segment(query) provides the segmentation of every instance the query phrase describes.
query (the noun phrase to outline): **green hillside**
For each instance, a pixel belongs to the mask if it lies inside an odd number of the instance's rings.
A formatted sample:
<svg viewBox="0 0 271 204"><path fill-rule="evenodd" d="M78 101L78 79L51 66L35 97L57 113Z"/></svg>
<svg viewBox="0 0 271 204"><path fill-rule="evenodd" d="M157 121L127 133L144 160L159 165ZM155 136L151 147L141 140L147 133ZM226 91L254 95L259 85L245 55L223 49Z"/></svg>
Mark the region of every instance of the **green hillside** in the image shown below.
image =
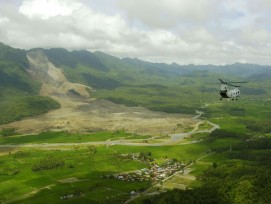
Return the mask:
<svg viewBox="0 0 271 204"><path fill-rule="evenodd" d="M45 97L38 96L39 89L40 87L40 83L30 78L26 68L30 67L24 50L16 49L12 48L1 43L0 46L0 124L7 123L16 120L18 120L24 117L35 115L45 112L53 108L59 107L59 104L49 98Z"/></svg>
<svg viewBox="0 0 271 204"><path fill-rule="evenodd" d="M0 186L0 201L18 203L43 203L44 201L74 203L123 203L132 197L132 191L140 194L131 203L223 203L270 203L271 177L271 138L270 129L271 86L270 79L271 67L258 65L237 63L225 66L203 65L186 65L155 63L130 58L120 59L101 52L73 51L58 48L56 49L42 49L50 61L64 72L69 81L88 85L96 89L95 97L108 99L117 103L133 106L142 106L150 109L174 113L195 113L195 109L205 112L200 119L205 122L199 125L200 130L210 129L209 121L221 127L210 133L204 132L193 134L181 143L152 146L151 142L156 142L154 135L144 136L125 132L125 130L88 132L89 134L60 132L43 132L37 135L9 136L14 133L14 129L1 129L1 159L0 178L3 185ZM26 55L27 51L16 49L0 44L0 123L6 123L27 116L39 114L59 105L51 99L38 96L41 84L30 77L28 73L29 64ZM159 165L168 163L168 161L180 161L184 168L193 170L187 175L195 176L190 180L176 176L172 184L184 184L185 190L166 190L150 180L120 180L120 175L150 168L155 162ZM248 81L241 89L241 98L237 101L219 100L219 84L212 84L220 79L232 81ZM107 141L125 141L134 139L144 145L108 145ZM102 145L91 146L91 141L98 142ZM158 142L165 140L163 136L157 138ZM13 144L14 150L6 145Z"/></svg>
<svg viewBox="0 0 271 204"><path fill-rule="evenodd" d="M61 68L69 81L84 84L93 87L96 91L93 97L107 99L120 104L124 104L128 106L141 106L154 110L163 111L171 113L194 113L195 108L207 103L213 102L219 100L219 85L209 84L218 82L218 78L232 81L237 80L244 80L249 82L245 86L241 88L242 100L265 98L271 97L271 86L269 82L269 78L271 71L270 67L250 64L243 64L237 63L230 65L221 66L207 65L184 65L146 62L139 59L131 58L120 59L101 52L96 52L92 53L86 50L74 51L70 51L60 48L46 49L36 48L42 50L48 58L56 67ZM39 82L31 80L27 73L28 61L26 57L26 51L12 48L1 44L0 49L0 69L1 107L2 113L0 117L0 123L3 123L19 119L22 117L41 113L59 106L50 99L37 96L40 85ZM34 110L29 105L32 100L37 101Z"/></svg>
<svg viewBox="0 0 271 204"><path fill-rule="evenodd" d="M269 97L271 93L267 77L271 70L269 66L264 66L249 64L243 64L237 63L230 65L221 66L207 65L179 65L175 63L170 64L160 63L152 63L133 58L127 58L121 59L101 52L75 51L70 52L64 49L46 49L44 51L50 61L63 70L67 78L72 82L81 83L92 87L97 90L94 96L98 98L102 98L110 100L116 103L123 104L130 106L140 106L155 110L163 111L173 113L194 113L194 108L204 104L219 100L219 85L209 84L210 83L217 83L219 78L227 80L244 80L249 82L240 90L244 99L264 97Z"/></svg>

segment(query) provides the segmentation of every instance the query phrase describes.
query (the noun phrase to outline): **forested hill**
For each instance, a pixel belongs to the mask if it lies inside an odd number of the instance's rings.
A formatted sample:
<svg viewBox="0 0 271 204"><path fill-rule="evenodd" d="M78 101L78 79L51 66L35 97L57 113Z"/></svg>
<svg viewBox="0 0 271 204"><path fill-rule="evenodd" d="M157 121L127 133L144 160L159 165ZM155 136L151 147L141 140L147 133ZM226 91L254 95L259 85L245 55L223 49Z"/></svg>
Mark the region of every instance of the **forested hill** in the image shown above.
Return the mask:
<svg viewBox="0 0 271 204"><path fill-rule="evenodd" d="M203 103L217 100L219 87L218 85L207 84L207 82L218 82L218 78L229 80L246 80L251 82L242 88L241 92L244 97L267 97L271 94L270 90L269 79L271 75L271 67L257 65L236 63L231 65L222 66L206 65L181 65L174 63L170 64L149 62L134 58L125 58L121 59L101 52L91 52L84 50L74 51L70 51L60 48L45 49L39 48L28 50L15 49L0 43L0 83L1 97L0 106L1 110L0 123L6 123L27 116L39 114L59 106L59 105L49 98L45 98L38 95L41 83L30 77L28 71L29 63L27 57L28 52L42 51L47 56L48 60L63 72L69 81L83 84L92 87L97 90L94 97L106 99L110 100L116 103L124 104L130 106L142 106L150 109L174 113L194 113L194 109Z"/></svg>
<svg viewBox="0 0 271 204"><path fill-rule="evenodd" d="M86 50L70 51L60 48L55 48L51 49L42 49L51 62L58 67L63 69L70 80L87 84L95 87L108 89L115 88L124 84L145 84L161 82L177 79L182 76L203 76L210 75L211 72L221 76L222 78L229 77L249 79L253 79L266 78L266 74L271 74L271 67L252 64L245 64L237 63L230 65L221 66L209 65L181 65L174 63L170 64L162 63L154 63L145 61L135 58L125 58L121 59L98 51L92 53ZM104 80L110 81L106 84L103 84ZM110 86L110 82L112 82L112 87Z"/></svg>
<svg viewBox="0 0 271 204"><path fill-rule="evenodd" d="M268 76L271 76L271 67L251 64L245 64L237 63L230 65L221 66L209 65L185 65L147 62L136 58L125 58L121 59L101 52L75 51L69 51L59 48L53 49L42 49L48 58L56 67L61 68L68 79L72 82L81 83L92 87L98 90L95 94L95 97L111 100L116 103L123 104L130 106L142 106L150 109L174 113L193 113L195 108L205 103L211 102L218 99L219 85L209 84L210 83L219 83L218 78L230 81L249 81L246 85L241 88L242 97L247 98L269 97L271 93L271 89Z"/></svg>
<svg viewBox="0 0 271 204"><path fill-rule="evenodd" d="M242 95L246 97L266 97L270 94L269 80L266 76L271 75L271 67L258 65L237 63L230 65L221 66L209 65L185 65L147 62L136 58L125 58L121 59L102 52L90 52L85 50L73 51L69 51L61 48L43 49L40 48L54 65L62 70L69 81L90 86L99 91L95 92L95 97L110 100L116 103L123 104L130 106L142 106L150 109L174 113L190 113L194 112L194 108L206 102L207 103L218 99L219 85L209 84L207 83L218 83L218 78L230 81L242 80L249 81L241 90Z"/></svg>
<svg viewBox="0 0 271 204"><path fill-rule="evenodd" d="M26 56L26 51L12 48L1 43L0 44L0 124L6 123L23 118L23 117L35 115L45 112L53 108L59 107L58 103L49 98L39 96L40 83L32 79L29 75L27 71L29 64L28 60Z"/></svg>

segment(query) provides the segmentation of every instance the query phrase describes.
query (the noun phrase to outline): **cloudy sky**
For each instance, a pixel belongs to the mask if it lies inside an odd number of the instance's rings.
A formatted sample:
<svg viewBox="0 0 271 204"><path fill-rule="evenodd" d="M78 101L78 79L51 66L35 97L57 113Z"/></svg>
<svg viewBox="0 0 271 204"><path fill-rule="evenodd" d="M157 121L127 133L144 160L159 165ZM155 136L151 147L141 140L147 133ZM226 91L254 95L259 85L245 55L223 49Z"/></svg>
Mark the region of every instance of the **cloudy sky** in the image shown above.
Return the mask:
<svg viewBox="0 0 271 204"><path fill-rule="evenodd" d="M48 48L61 47L71 50L86 49L90 51L99 50L118 57L135 57L145 60L170 63L175 62L182 64L230 64L235 62L265 64L271 65L271 0L0 0L0 41L14 47L28 49L38 47Z"/></svg>

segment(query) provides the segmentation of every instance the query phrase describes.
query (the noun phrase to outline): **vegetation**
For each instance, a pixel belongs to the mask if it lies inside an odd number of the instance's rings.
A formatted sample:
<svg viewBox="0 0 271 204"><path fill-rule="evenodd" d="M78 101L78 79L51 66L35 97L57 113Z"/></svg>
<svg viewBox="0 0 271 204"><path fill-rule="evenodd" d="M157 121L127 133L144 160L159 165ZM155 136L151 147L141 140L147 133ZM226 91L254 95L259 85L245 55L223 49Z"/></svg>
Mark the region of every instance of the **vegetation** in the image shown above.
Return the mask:
<svg viewBox="0 0 271 204"><path fill-rule="evenodd" d="M142 201L140 202L142 203L147 204L151 204L182 203L186 204L197 203L202 204L225 203L229 203L225 198L224 200L220 194L219 194L215 188L210 187L204 188L206 187L202 187L191 190L183 190L175 189L171 191L165 192L151 198L147 198Z"/></svg>
<svg viewBox="0 0 271 204"><path fill-rule="evenodd" d="M188 143L162 146L123 146L119 145L107 146L93 146L82 144L67 146L57 146L40 149L19 147L15 149L7 147L0 149L0 202L27 203L44 203L44 201L52 203L66 202L71 203L121 203L131 198L131 192L142 193L142 196L132 202L139 203L270 203L271 177L271 158L270 111L271 106L270 67L245 64L236 64L218 67L209 65L203 66L190 65L182 66L175 64L150 63L135 59L119 59L100 52L75 51L71 52L63 49L49 49L44 51L50 61L63 70L67 78L71 81L89 85L96 89L95 97L107 99L117 103L133 106L140 106L155 110L173 113L195 113L195 109L205 112L201 117L219 125L221 129L208 133L198 133L187 139ZM49 98L38 96L40 84L29 77L27 70L29 66L25 51L11 48L0 44L0 124L7 123L24 117L40 114L60 105ZM113 179L103 179L107 175L117 175L148 168L150 163L161 165L170 160L177 161L183 164L189 164L192 170L190 174L197 176L197 180L185 183L187 188L192 189L181 190L175 189L160 193L160 189L151 188L152 184L149 180L131 182ZM56 143L77 143L81 142L115 140L121 138L128 139L147 138L121 130L113 132L98 132L85 134L61 132L45 132L35 135L17 136L15 129L1 129L0 144ZM210 85L205 82L211 82L216 78L251 81L246 86L241 88L242 97L237 101L219 100L217 85ZM210 129L209 123L202 123L200 130ZM153 190L153 196L144 195L146 189ZM70 90L70 94L76 95L75 90Z"/></svg>
<svg viewBox="0 0 271 204"><path fill-rule="evenodd" d="M67 199L71 202L104 202L108 199L115 203L119 203L129 198L131 191L136 191L143 190L150 186L150 182L146 181L140 182L137 181L128 183L123 181L115 180L107 180L103 179L103 175L113 174L145 168L145 164L138 161L130 160L115 160L115 152L113 149L101 146L98 147L81 145L73 148L59 148L57 147L53 150L30 149L24 148L19 151L1 156L0 179L1 179L0 196L0 201L11 200L15 202L17 198L19 203L30 201L24 195L36 189L41 189L31 196L31 202L42 203L46 200L55 203L60 202L62 196L79 193L72 199ZM50 189L44 188L50 185ZM17 171L17 173L11 173ZM75 178L74 180L69 178Z"/></svg>
<svg viewBox="0 0 271 204"><path fill-rule="evenodd" d="M173 190L151 197L145 196L145 198L136 200L135 203L225 203L269 203L271 198L269 193L271 189L270 175L271 159L271 138L264 131L258 132L247 126L243 126L244 122L238 123L236 121L244 120L248 125L248 121L257 121L256 124L261 124L261 121L268 120L268 114L259 114L251 118L251 114L254 114L254 107L257 107L259 112L267 110L265 109L271 105L257 103L251 104L247 103L244 107L244 116L236 116L235 112L228 111L230 107L219 107L220 114L225 116L217 120L216 116L217 106L208 107L209 115L213 115L216 117L210 119L216 121L223 128L213 132L202 142L212 150L213 154L203 159L194 165L196 169L191 172L197 175L200 186L189 190Z"/></svg>
<svg viewBox="0 0 271 204"><path fill-rule="evenodd" d="M25 52L26 51L12 48L0 43L0 124L8 123L13 121L18 120L24 117L36 115L43 113L51 109L61 107L58 103L49 98L40 96L38 95L40 86L39 82L35 81L31 78L27 72L29 65Z"/></svg>
<svg viewBox="0 0 271 204"><path fill-rule="evenodd" d="M116 139L125 138L129 139L134 138L134 139L141 138L145 138L145 136L143 137L139 135L131 133L128 133L122 130L119 130L114 132L104 131L96 132L83 134L79 133L57 132L49 132L51 131L41 133L36 135L25 135L21 136L19 135L11 137L0 137L0 143L4 144L8 144L37 143L70 143L77 142L79 143L93 141L91 142L101 141L105 141L109 139ZM3 129L2 131L2 135L5 136L4 134L14 134L15 129Z"/></svg>
<svg viewBox="0 0 271 204"><path fill-rule="evenodd" d="M65 163L61 158L58 158L50 156L48 157L47 157L34 164L32 167L32 171L38 171L54 169L62 167L66 164Z"/></svg>
<svg viewBox="0 0 271 204"><path fill-rule="evenodd" d="M244 91L241 96L248 99L269 96L271 94L269 84L267 78L264 78L265 73L269 73L269 67L263 66L236 63L236 64L224 66L214 66L210 65L206 66L184 65L156 63L152 63L130 58L121 59L99 52L75 51L69 52L63 49L49 49L44 51L50 61L63 70L66 76L70 81L84 84L92 87L97 90L94 95L94 97L107 99L120 104L124 104L128 106L140 106L155 110L173 113L194 113L195 109L207 103L218 100L219 96L219 85L206 84L209 82L218 82L217 78L227 78L233 80L245 80L252 81L256 74L258 78L262 76L263 80L249 83L244 87ZM234 109L228 110L238 115L243 115L243 110L237 107L231 107Z"/></svg>
<svg viewBox="0 0 271 204"><path fill-rule="evenodd" d="M9 136L17 134L16 133L16 132L15 128L3 128L1 132L0 131L0 135L5 136Z"/></svg>

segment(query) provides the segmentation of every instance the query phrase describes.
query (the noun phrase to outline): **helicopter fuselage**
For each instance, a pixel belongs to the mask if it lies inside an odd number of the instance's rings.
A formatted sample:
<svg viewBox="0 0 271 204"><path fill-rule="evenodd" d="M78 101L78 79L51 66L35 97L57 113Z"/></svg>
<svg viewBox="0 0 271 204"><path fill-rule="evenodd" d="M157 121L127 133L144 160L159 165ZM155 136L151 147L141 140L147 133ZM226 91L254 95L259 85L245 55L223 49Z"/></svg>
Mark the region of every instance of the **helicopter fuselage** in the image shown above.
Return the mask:
<svg viewBox="0 0 271 204"><path fill-rule="evenodd" d="M229 90L230 89L228 89L226 84L221 84L220 92L221 98L220 98L222 101L222 98L231 98L233 101L234 99L237 100L237 97L241 96L240 95L240 90L237 88Z"/></svg>

